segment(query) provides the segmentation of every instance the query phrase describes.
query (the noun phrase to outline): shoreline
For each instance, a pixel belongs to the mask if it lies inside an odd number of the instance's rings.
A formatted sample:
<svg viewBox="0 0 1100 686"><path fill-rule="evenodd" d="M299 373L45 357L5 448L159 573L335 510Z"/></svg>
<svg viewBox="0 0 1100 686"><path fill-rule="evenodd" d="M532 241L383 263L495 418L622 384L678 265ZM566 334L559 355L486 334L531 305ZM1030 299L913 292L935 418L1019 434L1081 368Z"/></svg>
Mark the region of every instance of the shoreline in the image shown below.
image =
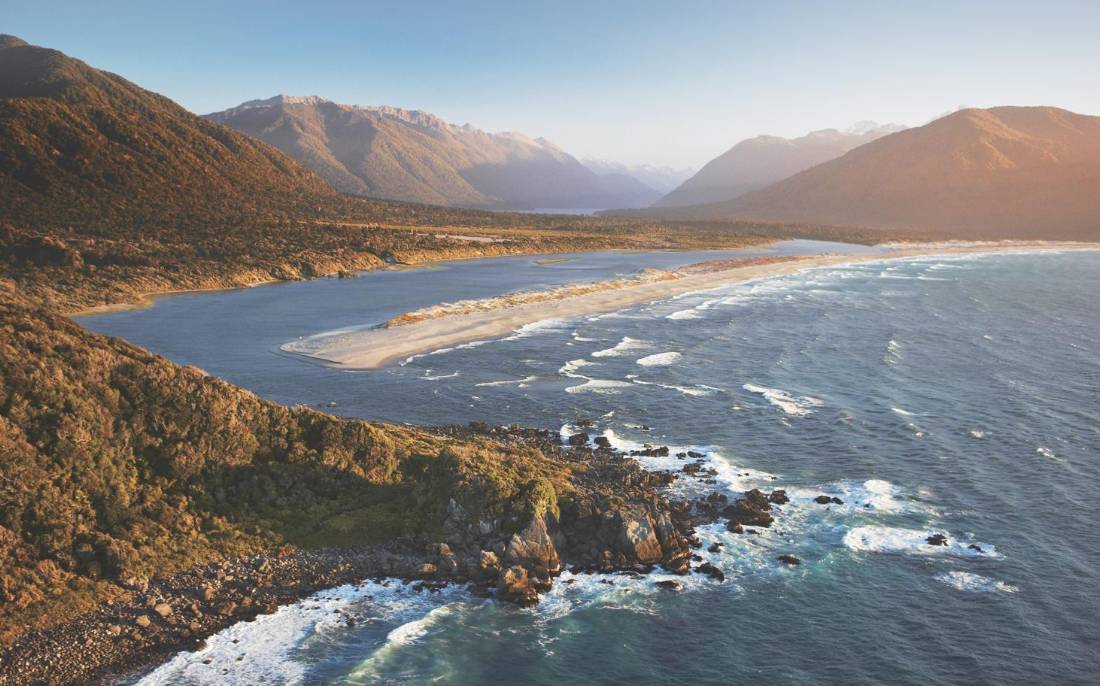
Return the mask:
<svg viewBox="0 0 1100 686"><path fill-rule="evenodd" d="M471 598L488 598L522 607L534 605L566 568L576 574L659 574L663 576L715 575L706 565L697 566L691 552L701 546L694 526L718 521L725 497L699 504L669 491L676 480L704 481L716 473L708 470L710 455L695 454L693 468L676 471L650 470L632 457L638 454L668 454L668 447L629 452L601 445L583 432L584 442L564 441L554 431L485 425L434 427L441 435L455 437L479 434L539 446L582 468L573 477L571 495L581 505L559 511L532 511L530 523L511 534L496 521L490 534L452 499L443 527L444 540L400 538L386 543L312 549L283 546L252 555L201 564L177 574L131 584L125 597L103 603L76 619L48 628L31 630L9 645L0 646L0 684L16 686L56 683L127 682L141 678L182 652L200 651L210 637L235 624L252 621L329 589L374 581L407 586L413 592L431 593L451 585L465 587ZM629 533L646 523L652 528L654 520L664 524L644 541ZM613 536L599 536L599 528L610 526ZM599 552L589 551L589 543L598 543ZM667 589L670 581L653 582Z"/></svg>
<svg viewBox="0 0 1100 686"><path fill-rule="evenodd" d="M875 255L829 254L806 256L791 260L688 275L675 280L641 283L635 286L488 310L442 316L388 328L366 328L350 332L319 334L283 344L279 350L311 361L349 370L377 369L409 357L478 341L493 340L510 334L522 327L544 321L604 313L696 292L712 290L752 280L783 276L823 267L926 256L1064 250L1100 250L1098 243L1028 241L987 243L955 242L916 245L890 244L887 252Z"/></svg>
<svg viewBox="0 0 1100 686"><path fill-rule="evenodd" d="M446 263L513 257L530 257L544 266L570 261L575 255L589 253L627 253L719 251L734 252L758 247L763 248L788 240L799 240L777 238L735 247L663 247L659 248L629 247L595 248L588 250L570 250L558 252L522 252L487 255L482 254L454 257L443 256L419 262L400 262L365 268L335 271L311 277L295 278L265 278L257 280L204 287L184 288L148 291L135 294L133 298L122 302L104 303L73 310L63 310L62 315L71 318L91 317L123 312L144 310L154 306L158 299L182 295L234 291L279 284L333 278L356 278L365 273L380 271L392 271L401 272L423 270L443 269ZM339 277L340 271L348 271L353 275L349 277Z"/></svg>

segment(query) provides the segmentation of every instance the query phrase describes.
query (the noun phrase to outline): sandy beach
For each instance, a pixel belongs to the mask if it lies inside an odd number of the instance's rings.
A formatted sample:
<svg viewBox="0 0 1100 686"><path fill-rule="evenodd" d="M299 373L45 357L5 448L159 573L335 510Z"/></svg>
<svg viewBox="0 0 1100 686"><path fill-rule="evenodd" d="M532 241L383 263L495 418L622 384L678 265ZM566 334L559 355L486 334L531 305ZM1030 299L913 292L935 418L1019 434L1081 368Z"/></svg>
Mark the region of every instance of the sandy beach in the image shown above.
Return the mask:
<svg viewBox="0 0 1100 686"><path fill-rule="evenodd" d="M281 350L348 369L376 369L408 357L476 341L489 340L508 335L521 327L542 321L604 313L693 292L711 290L746 281L790 274L813 268L921 256L1045 250L1100 249L1100 244L1057 242L1021 242L969 243L953 242L940 244L890 245L888 252L876 255L833 254L809 256L782 262L753 265L686 275L679 279L640 283L636 286L495 309L440 317L400 326L371 328L349 332L323 333L284 344Z"/></svg>

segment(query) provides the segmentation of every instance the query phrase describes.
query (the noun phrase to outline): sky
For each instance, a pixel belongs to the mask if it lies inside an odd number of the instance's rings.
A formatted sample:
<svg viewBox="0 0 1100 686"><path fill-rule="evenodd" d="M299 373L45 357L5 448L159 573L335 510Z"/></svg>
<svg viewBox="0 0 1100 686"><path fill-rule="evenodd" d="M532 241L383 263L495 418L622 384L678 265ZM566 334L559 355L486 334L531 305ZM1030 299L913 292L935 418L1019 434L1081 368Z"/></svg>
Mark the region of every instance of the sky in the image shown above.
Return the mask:
<svg viewBox="0 0 1100 686"><path fill-rule="evenodd" d="M820 128L846 128L859 120L919 125L962 106L1053 105L1084 113L1100 115L1100 1L990 2L859 2L663 1L443 2L209 1L0 0L0 31L61 51L170 97L196 113L207 113L276 94L319 95L343 103L395 106L429 111L455 123L545 137L579 158L592 157L627 163L697 168L741 139L761 134L794 137Z"/></svg>

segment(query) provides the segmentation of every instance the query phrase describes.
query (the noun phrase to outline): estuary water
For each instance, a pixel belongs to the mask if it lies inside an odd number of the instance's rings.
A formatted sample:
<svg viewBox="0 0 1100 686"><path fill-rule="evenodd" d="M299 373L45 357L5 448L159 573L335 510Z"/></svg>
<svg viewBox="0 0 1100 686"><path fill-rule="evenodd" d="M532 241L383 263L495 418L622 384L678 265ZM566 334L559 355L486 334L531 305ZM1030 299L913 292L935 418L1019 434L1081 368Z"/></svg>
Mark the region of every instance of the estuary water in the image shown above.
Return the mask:
<svg viewBox="0 0 1100 686"><path fill-rule="evenodd" d="M699 261L720 254L598 253L556 263L518 258L447 264L442 269L371 273L352 281L329 280L162 299L152 309L80 319L86 327L124 337L182 363L195 364L279 402L321 404L332 413L414 423L515 422L572 432L572 422L588 417L620 448L649 443L704 452L718 473L716 488L732 495L751 487L786 489L792 500L759 535L733 535L716 526L700 531L705 543L721 542L719 553L700 552L727 574L725 583L692 574L679 592L661 591L651 578L564 575L536 608L520 609L473 598L459 588L421 595L398 583L341 587L226 631L142 678L146 684L316 684L1027 683L1094 683L1100 667L1100 278L1100 251L895 259L810 270L604 314L529 326L505 338L413 358L398 366L371 372L342 372L276 353L279 343L321 331L373 324L416 306ZM646 458L652 468L680 468L674 458ZM820 251L822 246L793 242L779 251ZM775 560L783 553L803 560L793 568ZM843 501L820 506L813 498L825 494ZM356 617L351 627L335 609ZM946 546L926 542L943 533Z"/></svg>

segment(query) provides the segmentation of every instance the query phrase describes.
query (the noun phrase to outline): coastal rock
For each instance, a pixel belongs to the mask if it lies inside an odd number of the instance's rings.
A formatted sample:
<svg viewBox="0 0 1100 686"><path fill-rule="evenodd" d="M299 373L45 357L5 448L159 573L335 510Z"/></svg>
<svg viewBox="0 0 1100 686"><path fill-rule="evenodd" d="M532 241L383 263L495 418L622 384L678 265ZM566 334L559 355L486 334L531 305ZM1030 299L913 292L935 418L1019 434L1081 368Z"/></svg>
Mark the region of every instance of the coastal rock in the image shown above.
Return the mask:
<svg viewBox="0 0 1100 686"><path fill-rule="evenodd" d="M801 564L801 560L793 555L788 554L784 554L775 558L779 561L783 563L791 566L795 566Z"/></svg>
<svg viewBox="0 0 1100 686"><path fill-rule="evenodd" d="M479 566L479 575L483 578L494 578L499 574L501 567L500 561L495 553L491 551L482 550L480 553Z"/></svg>
<svg viewBox="0 0 1100 686"><path fill-rule="evenodd" d="M815 497L814 502L818 504L826 505L831 503L831 497L827 495L822 494Z"/></svg>
<svg viewBox="0 0 1100 686"><path fill-rule="evenodd" d="M729 520L727 527L730 531L740 532L740 527L747 526L769 527L774 520L770 513L771 507L767 496L757 489L754 489L745 493L743 497L731 505L723 509L720 514Z"/></svg>
<svg viewBox="0 0 1100 686"><path fill-rule="evenodd" d="M135 625L141 628L146 628L151 627L152 621L148 615L140 615L134 619Z"/></svg>
<svg viewBox="0 0 1100 686"><path fill-rule="evenodd" d="M781 505L790 502L785 490L779 489L771 492L768 496L768 502Z"/></svg>
<svg viewBox="0 0 1100 686"><path fill-rule="evenodd" d="M946 535L942 533L936 533L926 538L926 544L934 546L948 546L948 539Z"/></svg>
<svg viewBox="0 0 1100 686"><path fill-rule="evenodd" d="M677 581L673 580L662 580L656 582L655 585L660 588L664 590L677 591L681 589L681 585Z"/></svg>
<svg viewBox="0 0 1100 686"><path fill-rule="evenodd" d="M157 603L153 608L154 612L156 612L160 617L166 618L172 615L173 611L171 606L165 603Z"/></svg>
<svg viewBox="0 0 1100 686"><path fill-rule="evenodd" d="M725 575L719 568L710 563L704 563L694 568L697 573L704 574L713 579L720 582L725 581Z"/></svg>
<svg viewBox="0 0 1100 686"><path fill-rule="evenodd" d="M436 565L429 563L422 563L417 569L417 575L423 578L431 578L436 576L438 570Z"/></svg>
<svg viewBox="0 0 1100 686"><path fill-rule="evenodd" d="M561 572L562 566L558 553L549 532L545 516L534 517L524 530L513 535L509 541L504 557L504 564L511 566L519 565L533 571L540 570L545 576L556 575Z"/></svg>
<svg viewBox="0 0 1100 686"><path fill-rule="evenodd" d="M619 511L620 531L616 542L618 551L624 554L628 561L649 564L661 562L664 552L657 534L655 524L644 507L640 506L632 506Z"/></svg>
<svg viewBox="0 0 1100 686"><path fill-rule="evenodd" d="M503 570L499 577L497 587L497 596L502 600L515 603L521 606L530 606L538 603L538 591L530 583L527 570L523 567L518 565L513 565Z"/></svg>
<svg viewBox="0 0 1100 686"><path fill-rule="evenodd" d="M569 436L567 440L568 444L575 447L579 447L587 445L589 441L589 434L582 432Z"/></svg>
<svg viewBox="0 0 1100 686"><path fill-rule="evenodd" d="M597 436L594 440L595 445L600 448L607 449L611 449L612 445L609 439L605 436Z"/></svg>

